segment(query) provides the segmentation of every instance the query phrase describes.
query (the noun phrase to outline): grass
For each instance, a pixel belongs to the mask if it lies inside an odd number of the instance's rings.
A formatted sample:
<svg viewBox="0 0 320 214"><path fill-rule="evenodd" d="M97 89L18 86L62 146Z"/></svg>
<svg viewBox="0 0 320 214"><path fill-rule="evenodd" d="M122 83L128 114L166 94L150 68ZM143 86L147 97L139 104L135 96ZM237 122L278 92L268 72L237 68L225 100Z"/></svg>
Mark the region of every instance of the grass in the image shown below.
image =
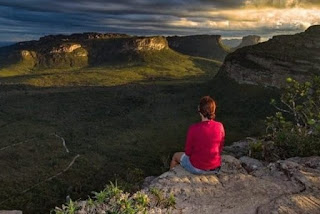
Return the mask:
<svg viewBox="0 0 320 214"><path fill-rule="evenodd" d="M257 86L241 86L230 80L221 77L212 79L219 67L219 63L211 60L186 56L169 51L158 54L147 53L141 56L141 60L119 64L109 64L83 69L33 71L23 75L17 74L0 78L0 117L0 149L12 145L17 145L0 152L1 163L0 186L0 209L19 209L27 213L44 213L56 206L64 203L67 195L73 199L86 198L93 190L102 190L107 182L116 180L127 191L134 191L139 188L139 184L145 176L158 175L168 169L167 160L174 152L183 150L186 132L190 124L200 121L197 112L197 103L202 95L212 95L218 102L217 120L222 121L227 132L227 144L248 136L258 136L263 130L263 119L271 113L269 101L277 93ZM38 183L62 171L78 153L80 156L68 171L40 185ZM70 153L66 153L60 138L55 138L54 133L64 138ZM35 185L32 189L24 191Z"/></svg>
<svg viewBox="0 0 320 214"><path fill-rule="evenodd" d="M42 87L81 86L112 86L125 84L134 82L163 79L181 79L201 76L212 77L216 74L222 62L196 57L192 57L180 54L171 50L162 50L164 51L152 52L142 52L135 61L131 62L129 61L113 63L108 63L95 67L60 69L45 69L41 70L28 68L25 62L6 68L0 69L0 83L23 84Z"/></svg>

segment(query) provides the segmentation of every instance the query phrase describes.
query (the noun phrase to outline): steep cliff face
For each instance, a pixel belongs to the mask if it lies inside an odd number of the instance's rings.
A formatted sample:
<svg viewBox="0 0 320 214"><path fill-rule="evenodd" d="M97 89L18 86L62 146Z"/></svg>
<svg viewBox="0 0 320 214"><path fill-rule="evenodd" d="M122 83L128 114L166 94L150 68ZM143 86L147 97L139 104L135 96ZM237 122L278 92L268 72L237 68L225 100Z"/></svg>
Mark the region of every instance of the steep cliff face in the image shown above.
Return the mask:
<svg viewBox="0 0 320 214"><path fill-rule="evenodd" d="M121 50L121 51L126 52L135 51L133 52L144 51L159 51L165 49L169 49L167 40L163 37L147 37L145 38L141 37L139 38L135 38L129 39L125 41L122 49Z"/></svg>
<svg viewBox="0 0 320 214"><path fill-rule="evenodd" d="M251 35L243 37L241 43L237 46L234 48L232 49L235 50L236 50L240 48L252 45L255 45L261 42L261 37L259 36L254 35Z"/></svg>
<svg viewBox="0 0 320 214"><path fill-rule="evenodd" d="M213 59L221 61L223 61L226 56L228 53L228 49L222 44L220 35L197 35L193 36L183 36L181 37L177 36L171 37L167 37L167 39L169 43L169 47L177 51L187 55L196 56Z"/></svg>
<svg viewBox="0 0 320 214"><path fill-rule="evenodd" d="M234 79L239 83L256 84L267 86L281 87L284 86L286 77L291 77L300 81L305 81L315 74L320 74L320 25L310 27L304 32L293 35L287 35L275 36L269 41L246 47L239 49L227 56L223 65L220 70L220 74L225 74Z"/></svg>
<svg viewBox="0 0 320 214"><path fill-rule="evenodd" d="M68 36L62 35L41 37L39 41L22 42L8 47L0 48L0 67L8 66L20 63L26 65L31 69L38 68L63 68L92 66L138 56L139 52L148 51L161 51L159 50L169 49L167 40L163 37L132 37L122 34L110 34L89 33L75 34Z"/></svg>

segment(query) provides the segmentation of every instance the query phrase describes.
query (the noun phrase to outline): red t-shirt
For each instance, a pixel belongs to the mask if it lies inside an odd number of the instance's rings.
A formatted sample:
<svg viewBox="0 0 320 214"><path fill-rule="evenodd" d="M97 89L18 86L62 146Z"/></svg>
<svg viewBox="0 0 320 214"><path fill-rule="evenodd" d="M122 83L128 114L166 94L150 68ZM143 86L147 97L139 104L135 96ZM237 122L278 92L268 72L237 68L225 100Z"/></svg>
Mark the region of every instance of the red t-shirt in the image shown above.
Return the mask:
<svg viewBox="0 0 320 214"><path fill-rule="evenodd" d="M225 135L224 127L223 127L222 123L212 120L204 121L191 125L188 130L185 148L185 154L189 156L191 164L198 169L207 170L213 169L221 166L221 154L223 147Z"/></svg>

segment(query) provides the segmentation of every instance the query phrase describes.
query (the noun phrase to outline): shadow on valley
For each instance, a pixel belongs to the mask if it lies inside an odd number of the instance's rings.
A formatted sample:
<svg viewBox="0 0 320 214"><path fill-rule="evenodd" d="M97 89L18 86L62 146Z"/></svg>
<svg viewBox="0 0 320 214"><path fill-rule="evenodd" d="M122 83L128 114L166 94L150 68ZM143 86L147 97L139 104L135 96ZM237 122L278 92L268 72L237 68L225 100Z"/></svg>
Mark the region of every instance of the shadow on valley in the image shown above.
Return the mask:
<svg viewBox="0 0 320 214"><path fill-rule="evenodd" d="M164 81L142 81L138 83L106 87L86 87L40 88L22 85L0 85L0 102L0 157L1 161L0 188L0 208L5 209L19 209L27 213L44 213L65 202L67 195L74 199L85 199L95 190L99 190L111 181L117 180L118 184L130 191L136 190L144 177L151 175L158 175L167 170L170 158L174 152L183 150L186 132L190 124L199 121L199 117L197 113L197 105L201 96L210 95L216 99L218 105L217 120L224 123L227 135L227 144L248 136L259 136L263 130L263 119L273 111L268 101L277 95L275 91L255 86L239 85L228 79L219 77L213 80L193 82L180 80ZM45 182L41 182L63 171L78 154L80 155L69 169L57 177L53 177Z"/></svg>

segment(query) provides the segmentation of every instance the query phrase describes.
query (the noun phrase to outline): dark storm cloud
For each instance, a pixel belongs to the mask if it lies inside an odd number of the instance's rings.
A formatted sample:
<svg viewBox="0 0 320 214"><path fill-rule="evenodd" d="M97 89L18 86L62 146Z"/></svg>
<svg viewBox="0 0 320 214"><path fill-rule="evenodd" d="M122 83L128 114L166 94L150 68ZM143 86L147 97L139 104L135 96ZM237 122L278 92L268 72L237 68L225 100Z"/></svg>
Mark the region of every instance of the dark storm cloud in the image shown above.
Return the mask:
<svg viewBox="0 0 320 214"><path fill-rule="evenodd" d="M238 17L236 13L230 15L230 11L239 9L247 6L256 7L293 7L292 4L299 5L316 5L316 0L206 0L105 0L0 0L0 41L37 39L41 36L48 34L53 34L96 31L103 32L115 32L142 35L152 35L157 34L170 35L205 34L221 34L227 36L241 36L251 33L257 33L261 35L269 35L271 31L280 31L287 28L295 30L297 24L292 27L286 24L280 29L273 26L258 26L254 29L250 23L256 18L245 17ZM285 2L280 5L273 4L280 1ZM232 20L233 24L227 23ZM245 22L243 26L241 20Z"/></svg>

